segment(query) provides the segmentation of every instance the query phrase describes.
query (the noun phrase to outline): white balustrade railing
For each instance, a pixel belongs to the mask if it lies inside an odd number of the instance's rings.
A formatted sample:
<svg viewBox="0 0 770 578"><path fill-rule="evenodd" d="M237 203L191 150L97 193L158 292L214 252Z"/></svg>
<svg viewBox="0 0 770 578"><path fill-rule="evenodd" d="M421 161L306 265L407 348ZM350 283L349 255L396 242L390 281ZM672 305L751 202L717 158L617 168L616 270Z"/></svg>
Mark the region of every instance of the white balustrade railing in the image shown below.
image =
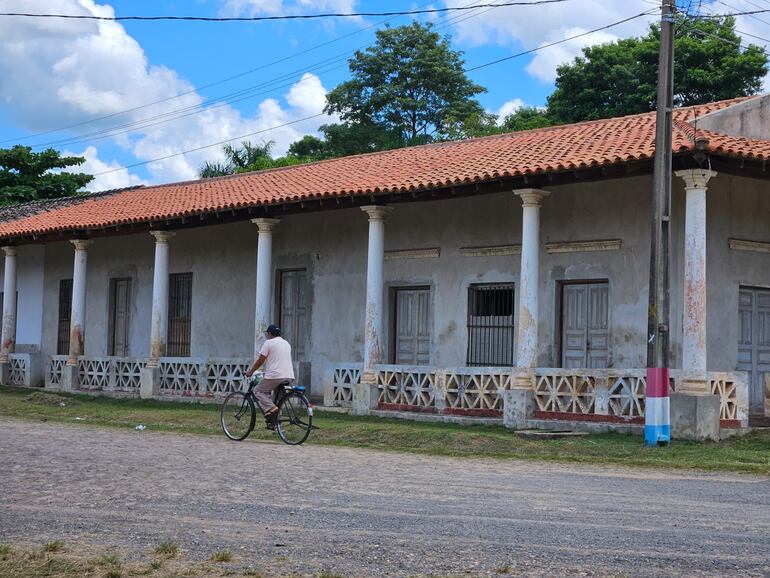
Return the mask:
<svg viewBox="0 0 770 578"><path fill-rule="evenodd" d="M325 404L330 406L341 407L351 407L353 395L353 386L360 383L362 374L363 367L363 363L340 363L327 365L325 369L324 384L324 390Z"/></svg>
<svg viewBox="0 0 770 578"><path fill-rule="evenodd" d="M376 383L380 390L379 402L383 408L467 415L498 416L502 414L502 391L511 387L513 376L511 368L484 368L478 367L439 368L420 366L388 365L376 365L375 370ZM352 403L353 387L360 382L362 374L362 364L358 363L328 364L325 374L325 401L329 406L350 407Z"/></svg>
<svg viewBox="0 0 770 578"><path fill-rule="evenodd" d="M56 355L51 357L51 361L46 372L46 387L53 387L55 388L61 386L62 380L62 374L68 358L68 355Z"/></svg>
<svg viewBox="0 0 770 578"><path fill-rule="evenodd" d="M173 396L222 396L241 387L244 374L251 362L247 359L201 358L159 358L160 391L162 395ZM81 356L78 360L78 369L79 389L96 391L139 393L142 371L147 365L147 359L136 358L97 356ZM67 361L67 356L53 356L46 372L46 384L50 387L60 387L62 383L62 373Z"/></svg>
<svg viewBox="0 0 770 578"><path fill-rule="evenodd" d="M444 370L445 396L445 413L496 414L502 411L502 392L512 387L513 375L511 368L477 367L460 367Z"/></svg>
<svg viewBox="0 0 770 578"><path fill-rule="evenodd" d="M17 353L9 354L9 385L26 386L31 385L31 357L29 354Z"/></svg>
<svg viewBox="0 0 770 578"><path fill-rule="evenodd" d="M89 390L105 390L109 388L112 369L112 357L106 357L82 356L78 358L78 381L80 389Z"/></svg>
<svg viewBox="0 0 770 578"><path fill-rule="evenodd" d="M515 369L507 368L489 368L463 367L447 369L421 366L379 365L375 367L376 383L380 389L379 405L386 409L403 409L415 411L433 411L444 414L499 415L502 411L502 392L512 387ZM643 423L645 411L646 369L578 369L538 368L533 371L533 385L536 415L541 418ZM746 374L739 372L723 373L710 371L707 376L709 389L721 399L720 418L724 427L746 427L748 418L748 391ZM353 388L361 380L362 364L329 364L326 369L326 403L333 406L351 407ZM672 393L676 391L681 377L679 370L671 370L670 386Z"/></svg>
<svg viewBox="0 0 770 578"><path fill-rule="evenodd" d="M414 408L436 408L436 399L439 387L438 381L440 377L439 372L434 368L415 366L411 367L396 365L379 365L375 367L376 383L380 390L379 402L382 404L398 406L410 406Z"/></svg>
<svg viewBox="0 0 770 578"><path fill-rule="evenodd" d="M578 419L582 416L593 416L589 419L601 420L603 415L609 420L624 420L642 422L645 412L646 369L610 369L604 370L590 369L570 370L566 369L538 368L535 372L534 390L537 410L545 414L565 414ZM725 426L742 427L747 425L748 415L748 395L747 376L740 372L708 372L707 379L710 391L719 396L721 401L720 418ZM670 391L675 393L681 379L681 371L673 369L670 373Z"/></svg>

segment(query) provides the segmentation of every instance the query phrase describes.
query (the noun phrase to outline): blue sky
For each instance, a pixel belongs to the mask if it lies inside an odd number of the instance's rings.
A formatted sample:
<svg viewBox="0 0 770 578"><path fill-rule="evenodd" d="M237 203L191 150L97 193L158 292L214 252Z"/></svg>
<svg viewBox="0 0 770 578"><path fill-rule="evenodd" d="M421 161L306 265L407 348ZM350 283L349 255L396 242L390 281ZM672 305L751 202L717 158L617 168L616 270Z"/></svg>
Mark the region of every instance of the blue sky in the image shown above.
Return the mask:
<svg viewBox="0 0 770 578"><path fill-rule="evenodd" d="M6 18L0 21L0 147L19 143L41 146L47 145L88 158L84 171L101 174L90 187L94 190L143 183L161 183L193 178L203 160L219 158L221 147L203 146L262 130L249 138L253 141L273 140L279 155L300 135L316 133L318 126L335 119L318 115L322 111L325 92L347 78L346 55L373 42L375 31L387 19L392 26L408 23L411 17L243 23L46 21ZM454 48L464 51L468 68L564 38L655 8L653 0L566 0L559 4L474 10L421 18L433 21L440 32L451 35ZM203 0L192 1L145 0L0 0L0 11L45 11L76 14L241 16L295 13L406 10L422 7L464 6L478 4L479 0ZM642 33L656 17L654 13L608 30L471 73L472 79L489 90L478 98L487 109L496 113L510 111L523 104L542 105L552 90L556 65L574 57L584 45ZM742 27L762 33L759 23L748 21ZM729 0L730 5L745 8L746 0ZM241 77L206 88L210 84L237 75ZM220 100L239 92L238 102ZM124 170L113 170L136 163L147 163ZM197 148L202 150L182 155L176 153Z"/></svg>

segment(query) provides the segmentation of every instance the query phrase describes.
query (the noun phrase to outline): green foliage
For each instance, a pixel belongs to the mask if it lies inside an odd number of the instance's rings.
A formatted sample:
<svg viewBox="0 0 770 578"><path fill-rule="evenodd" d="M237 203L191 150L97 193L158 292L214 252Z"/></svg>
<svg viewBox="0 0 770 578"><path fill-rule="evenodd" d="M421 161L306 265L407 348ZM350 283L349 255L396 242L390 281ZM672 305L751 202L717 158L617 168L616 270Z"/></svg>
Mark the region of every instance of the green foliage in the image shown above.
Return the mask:
<svg viewBox="0 0 770 578"><path fill-rule="evenodd" d="M547 127L556 124L553 119L546 110L535 107L522 107L506 117L500 127L500 132L515 132Z"/></svg>
<svg viewBox="0 0 770 578"><path fill-rule="evenodd" d="M203 179L280 167L295 165L312 159L302 159L292 156L273 158L272 153L273 141L264 142L260 145L253 144L249 141L243 141L240 147L236 148L228 144L223 146L223 151L226 157L225 162L211 161L206 162L199 170L199 177Z"/></svg>
<svg viewBox="0 0 770 578"><path fill-rule="evenodd" d="M470 81L463 69L462 53L451 49L449 38L441 36L432 30L432 25L415 22L409 25L377 31L377 42L363 51L357 51L348 64L353 78L340 84L327 95L326 112L339 114L346 126L365 126L367 132L375 126L382 130L363 141L370 143L383 138L400 146L425 143L444 138L469 117L483 113L482 107L474 97L486 90Z"/></svg>
<svg viewBox="0 0 770 578"><path fill-rule="evenodd" d="M217 551L212 554L209 559L214 562L229 562L233 560L233 551L229 548L225 548L227 549Z"/></svg>
<svg viewBox="0 0 770 578"><path fill-rule="evenodd" d="M32 152L31 147L17 145L9 149L0 149L0 205L8 205L37 200L73 196L94 178L85 173L49 172L85 163L84 157L62 157L58 151L50 148L41 152Z"/></svg>
<svg viewBox="0 0 770 578"><path fill-rule="evenodd" d="M169 558L173 558L177 556L179 552L179 548L178 544L172 541L164 539L157 544L153 550L156 555L164 556Z"/></svg>
<svg viewBox="0 0 770 578"><path fill-rule="evenodd" d="M548 99L548 115L562 124L652 111L656 108L659 37L659 25L655 24L644 37L624 39L583 49L583 55L557 69L556 90ZM760 90L762 79L768 71L768 58L764 48L750 44L744 51L740 48L741 38L735 31L734 18L688 21L679 16L675 46L675 105L684 106L755 94Z"/></svg>
<svg viewBox="0 0 770 578"><path fill-rule="evenodd" d="M312 159L316 160L325 158L326 150L326 142L317 137L312 135L306 135L299 140L292 143L289 147L287 156L302 159Z"/></svg>

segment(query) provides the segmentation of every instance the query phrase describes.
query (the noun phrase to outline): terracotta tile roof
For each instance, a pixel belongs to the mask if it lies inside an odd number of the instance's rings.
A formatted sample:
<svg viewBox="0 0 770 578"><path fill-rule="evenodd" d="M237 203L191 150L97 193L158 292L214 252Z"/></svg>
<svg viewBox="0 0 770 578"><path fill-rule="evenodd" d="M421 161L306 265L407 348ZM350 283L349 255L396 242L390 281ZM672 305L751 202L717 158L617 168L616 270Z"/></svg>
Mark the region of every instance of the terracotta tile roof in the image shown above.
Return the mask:
<svg viewBox="0 0 770 578"><path fill-rule="evenodd" d="M655 114L648 113L461 141L414 147L342 158L227 177L170 184L123 191L101 198L88 198L84 201L0 223L0 238L172 219L178 217L260 205L273 205L313 198L411 191L497 179L502 177L538 174L651 159L654 155ZM764 158L770 157L770 142L730 137L699 130L710 142L709 148L716 154ZM692 151L695 131L686 121L734 104L744 99L732 100L675 110L674 152Z"/></svg>
<svg viewBox="0 0 770 578"><path fill-rule="evenodd" d="M97 198L102 198L113 195L119 192L140 188L144 185L136 185L129 187L100 191L76 196L52 199L38 200L15 205L0 206L0 223L16 220L30 216L60 208L77 205L87 200Z"/></svg>

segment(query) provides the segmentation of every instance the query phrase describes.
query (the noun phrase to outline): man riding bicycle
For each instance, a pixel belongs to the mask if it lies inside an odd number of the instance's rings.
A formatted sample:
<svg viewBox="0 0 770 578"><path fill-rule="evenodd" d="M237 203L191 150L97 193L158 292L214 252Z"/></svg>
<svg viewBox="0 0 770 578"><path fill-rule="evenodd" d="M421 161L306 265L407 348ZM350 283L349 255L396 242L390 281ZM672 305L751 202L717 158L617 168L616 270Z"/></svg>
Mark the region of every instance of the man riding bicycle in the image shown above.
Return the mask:
<svg viewBox="0 0 770 578"><path fill-rule="evenodd" d="M281 329L272 323L266 330L267 338L260 351L257 359L244 375L249 378L264 364L264 377L255 390L254 394L267 419L273 417L279 409L273 402L272 393L282 384L295 379L292 361L290 344L281 337Z"/></svg>

